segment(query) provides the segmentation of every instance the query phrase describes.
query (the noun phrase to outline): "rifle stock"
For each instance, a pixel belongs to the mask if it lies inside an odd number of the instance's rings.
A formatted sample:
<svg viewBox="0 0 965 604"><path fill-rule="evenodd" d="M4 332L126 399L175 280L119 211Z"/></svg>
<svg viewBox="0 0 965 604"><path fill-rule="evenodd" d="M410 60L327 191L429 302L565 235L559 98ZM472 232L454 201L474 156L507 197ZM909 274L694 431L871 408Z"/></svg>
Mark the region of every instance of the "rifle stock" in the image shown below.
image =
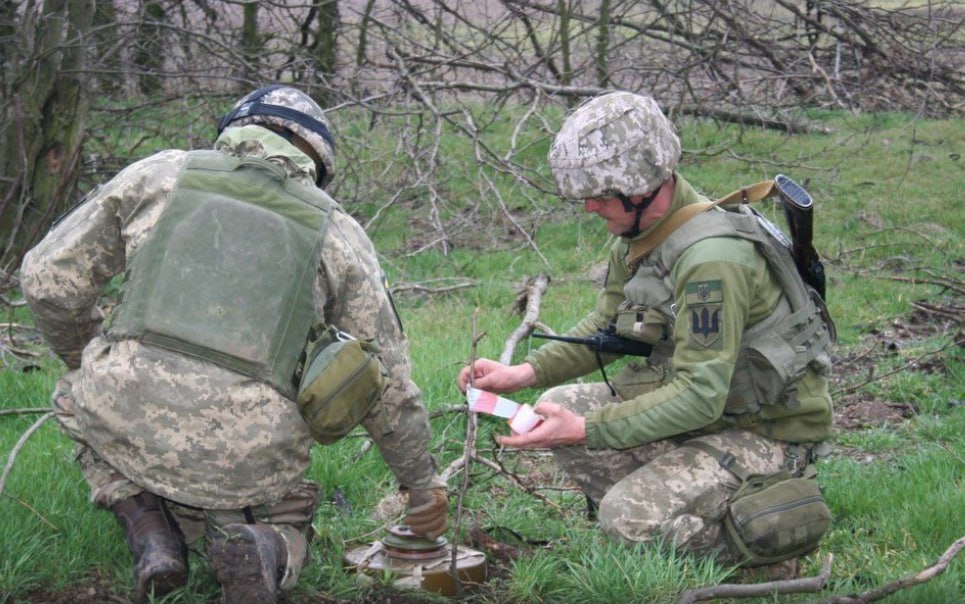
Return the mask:
<svg viewBox="0 0 965 604"><path fill-rule="evenodd" d="M778 174L775 179L793 243L792 254L802 279L819 293L820 297L824 300L826 291L826 282L823 265L813 244L813 199L807 191L790 178L782 174Z"/></svg>

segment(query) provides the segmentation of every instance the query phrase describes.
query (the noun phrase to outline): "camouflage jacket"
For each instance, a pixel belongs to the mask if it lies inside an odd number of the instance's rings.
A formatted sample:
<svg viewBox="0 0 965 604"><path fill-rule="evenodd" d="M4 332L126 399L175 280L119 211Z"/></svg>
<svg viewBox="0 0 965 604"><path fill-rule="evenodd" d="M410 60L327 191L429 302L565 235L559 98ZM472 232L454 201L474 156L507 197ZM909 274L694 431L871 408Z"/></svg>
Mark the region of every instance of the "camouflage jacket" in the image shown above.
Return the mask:
<svg viewBox="0 0 965 604"><path fill-rule="evenodd" d="M132 164L85 199L26 255L21 272L22 288L46 341L71 370L76 414L84 439L100 456L134 482L162 496L197 507L230 509L274 501L291 490L305 475L313 442L295 404L269 386L212 363L129 340L109 342L101 334L100 294L111 279L127 270L127 261L152 232L185 164L186 151L165 151ZM407 342L385 287L375 248L360 225L339 207L332 214L314 285L316 316L359 338L377 341L390 384L364 425L401 484L413 488L444 486L428 451L429 426L420 391L412 379ZM311 159L275 133L253 125L227 129L216 142L215 149L234 155L261 157L282 166L290 176L312 186L315 168ZM257 289L252 283L251 299L257 300Z"/></svg>

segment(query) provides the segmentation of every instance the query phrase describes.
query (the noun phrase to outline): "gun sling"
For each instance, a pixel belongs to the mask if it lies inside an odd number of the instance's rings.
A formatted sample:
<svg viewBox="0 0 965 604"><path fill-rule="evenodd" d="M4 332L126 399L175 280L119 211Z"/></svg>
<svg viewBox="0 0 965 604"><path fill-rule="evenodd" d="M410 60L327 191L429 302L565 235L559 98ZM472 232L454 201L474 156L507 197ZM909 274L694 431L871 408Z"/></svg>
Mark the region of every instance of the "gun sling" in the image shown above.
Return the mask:
<svg viewBox="0 0 965 604"><path fill-rule="evenodd" d="M640 259L646 256L657 247L678 228L699 214L710 210L719 205L727 205L735 203L754 203L781 193L774 180L764 181L736 190L713 202L701 202L684 206L673 213L664 221L658 225L652 233L630 244L626 261L628 266L635 266Z"/></svg>

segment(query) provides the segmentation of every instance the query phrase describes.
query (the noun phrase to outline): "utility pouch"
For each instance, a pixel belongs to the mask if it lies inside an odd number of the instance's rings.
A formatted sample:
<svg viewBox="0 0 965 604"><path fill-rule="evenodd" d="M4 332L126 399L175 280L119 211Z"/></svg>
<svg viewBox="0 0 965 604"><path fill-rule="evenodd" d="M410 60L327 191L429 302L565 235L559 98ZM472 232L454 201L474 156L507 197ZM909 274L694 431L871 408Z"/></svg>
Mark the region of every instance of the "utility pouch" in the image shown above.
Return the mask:
<svg viewBox="0 0 965 604"><path fill-rule="evenodd" d="M786 471L768 475L750 475L733 457L704 442L693 440L684 444L700 449L716 458L722 466L741 480L741 485L730 499L727 513L724 518L724 534L732 553L744 567L767 565L809 553L818 547L822 538L830 527L832 517L815 478L816 472L812 464L806 467L801 478Z"/></svg>
<svg viewBox="0 0 965 604"><path fill-rule="evenodd" d="M373 343L361 341L333 327L325 327L315 341L308 346L298 391L297 402L300 413L308 425L315 440L323 444L329 444L343 437L359 424L371 410L381 394L385 383L383 368L376 354L379 350Z"/></svg>
<svg viewBox="0 0 965 604"><path fill-rule="evenodd" d="M816 549L831 523L831 513L814 478L794 477L786 472L770 475L749 477L732 497L724 520L725 534L734 552L742 555L742 566L756 566L770 564L805 554Z"/></svg>

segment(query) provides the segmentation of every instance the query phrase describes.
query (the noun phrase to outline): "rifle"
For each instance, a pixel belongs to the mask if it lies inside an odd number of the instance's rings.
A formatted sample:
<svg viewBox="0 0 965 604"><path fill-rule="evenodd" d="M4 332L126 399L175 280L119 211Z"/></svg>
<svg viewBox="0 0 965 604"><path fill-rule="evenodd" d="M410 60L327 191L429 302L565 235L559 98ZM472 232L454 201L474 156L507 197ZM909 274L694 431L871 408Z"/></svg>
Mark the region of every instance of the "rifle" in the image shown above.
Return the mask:
<svg viewBox="0 0 965 604"><path fill-rule="evenodd" d="M616 397L616 391L609 382L606 375L602 358L602 354L615 354L641 356L648 357L652 352L652 345L645 342L624 338L615 333L613 325L612 324L605 329L599 329L595 335L589 336L560 336L534 332L531 336L552 340L583 345L593 350L604 381L610 390L612 395Z"/></svg>
<svg viewBox="0 0 965 604"><path fill-rule="evenodd" d="M779 173L774 180L784 211L792 239L792 254L799 273L805 282L816 290L822 299L825 299L826 288L824 268L812 243L813 231L813 200L807 191L787 176Z"/></svg>

